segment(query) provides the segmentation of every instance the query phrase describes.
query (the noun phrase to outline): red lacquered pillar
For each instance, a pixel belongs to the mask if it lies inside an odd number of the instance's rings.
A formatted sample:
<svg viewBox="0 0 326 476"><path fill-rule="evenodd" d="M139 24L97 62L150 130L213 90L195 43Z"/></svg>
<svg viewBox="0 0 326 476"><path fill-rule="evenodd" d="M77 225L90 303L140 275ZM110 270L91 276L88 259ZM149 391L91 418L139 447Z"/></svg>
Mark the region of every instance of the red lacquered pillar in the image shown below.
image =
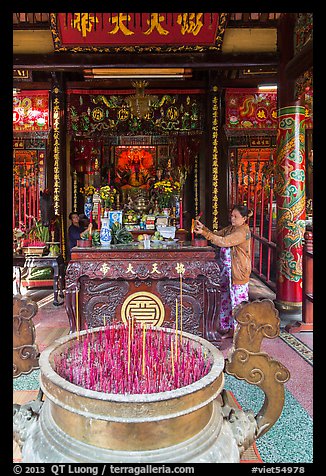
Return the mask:
<svg viewBox="0 0 326 476"><path fill-rule="evenodd" d="M296 105L280 108L278 115L279 119L277 143L276 172L276 185L275 189L277 205L277 261L278 265L276 289L276 304L279 309L290 311L296 310L300 311L302 307L302 272L303 238L305 228L305 107Z"/></svg>

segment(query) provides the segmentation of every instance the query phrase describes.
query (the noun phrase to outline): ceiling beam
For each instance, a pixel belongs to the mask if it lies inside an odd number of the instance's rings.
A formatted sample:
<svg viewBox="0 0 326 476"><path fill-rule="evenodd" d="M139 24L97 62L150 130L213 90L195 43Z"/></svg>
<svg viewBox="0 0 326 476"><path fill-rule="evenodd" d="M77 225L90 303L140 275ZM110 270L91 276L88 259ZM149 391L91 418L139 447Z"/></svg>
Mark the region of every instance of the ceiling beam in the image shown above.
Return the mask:
<svg viewBox="0 0 326 476"><path fill-rule="evenodd" d="M183 55L147 54L140 55L136 54L113 55L103 54L85 54L57 53L46 55L39 54L31 55L14 55L13 60L13 69L27 69L49 71L59 70L62 71L79 71L86 68L106 67L107 68L128 68L137 65L137 67L181 67L196 69L212 69L210 68L224 69L259 66L278 66L278 54L218 54L209 52L201 53Z"/></svg>

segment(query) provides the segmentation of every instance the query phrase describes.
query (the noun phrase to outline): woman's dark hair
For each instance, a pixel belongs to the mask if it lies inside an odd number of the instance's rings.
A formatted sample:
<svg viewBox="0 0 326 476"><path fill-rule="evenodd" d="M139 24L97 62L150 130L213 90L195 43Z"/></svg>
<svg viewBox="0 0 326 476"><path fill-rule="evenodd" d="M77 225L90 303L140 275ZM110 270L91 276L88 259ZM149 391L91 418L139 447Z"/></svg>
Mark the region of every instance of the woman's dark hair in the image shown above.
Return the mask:
<svg viewBox="0 0 326 476"><path fill-rule="evenodd" d="M231 211L236 210L238 210L242 217L246 217L249 218L253 215L253 211L246 206L246 205L237 204L233 205L233 206Z"/></svg>

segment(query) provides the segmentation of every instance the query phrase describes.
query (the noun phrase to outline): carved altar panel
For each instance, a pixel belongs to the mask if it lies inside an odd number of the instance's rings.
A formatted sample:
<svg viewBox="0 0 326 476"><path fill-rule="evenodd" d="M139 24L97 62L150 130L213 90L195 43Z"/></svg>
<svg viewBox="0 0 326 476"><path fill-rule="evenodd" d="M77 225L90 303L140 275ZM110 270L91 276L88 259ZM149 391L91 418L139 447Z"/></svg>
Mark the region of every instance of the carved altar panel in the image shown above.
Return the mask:
<svg viewBox="0 0 326 476"><path fill-rule="evenodd" d="M174 328L176 320L176 307L178 303L180 317L182 299L182 321L184 330L204 337L212 341L217 340L217 322L220 305L219 270L213 247L198 247L176 244L167 248L137 249L131 245L113 246L104 251L100 248L82 249L73 248L72 259L68 265L65 278L66 286L66 309L72 333L78 328L93 327L124 321L133 315L137 320L152 320L154 325L161 325ZM78 307L78 311L76 327L76 311ZM141 307L143 312L136 310Z"/></svg>
<svg viewBox="0 0 326 476"><path fill-rule="evenodd" d="M128 318L134 317L136 321L158 326L175 327L176 311L176 299L179 307L179 321L180 319L180 281L176 279L167 279L157 280L151 279L141 280L137 279L128 281L91 279L84 276L80 280L80 324L81 328L85 327L85 323L90 327L96 327L119 322L127 322ZM204 327L205 277L199 277L195 279L187 279L182 284L182 298L183 330L200 336L204 335Z"/></svg>

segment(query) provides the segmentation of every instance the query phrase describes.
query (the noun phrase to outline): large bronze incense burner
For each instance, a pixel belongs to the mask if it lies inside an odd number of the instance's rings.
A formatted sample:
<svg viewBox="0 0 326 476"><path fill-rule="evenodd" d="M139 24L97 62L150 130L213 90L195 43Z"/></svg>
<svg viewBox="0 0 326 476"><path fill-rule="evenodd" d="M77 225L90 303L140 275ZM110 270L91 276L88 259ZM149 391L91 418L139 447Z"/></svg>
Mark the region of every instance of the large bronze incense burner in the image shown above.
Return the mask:
<svg viewBox="0 0 326 476"><path fill-rule="evenodd" d="M189 385L162 392L131 394L99 392L71 383L59 375L55 370L59 356L76 343L76 339L84 340L89 332L96 337L102 328L72 334L59 340L42 352L40 359L41 387L45 395L45 400L30 429L24 428L26 439L21 442L23 462L49 462L53 463L86 462L136 463L151 462L169 463L222 462L239 462L242 452L251 445L256 438L268 430L280 416L284 401L284 383L289 379L289 372L284 366L259 350L262 337L273 338L279 334L279 318L271 301L265 300L244 305L237 314L238 327L234 340L234 350L226 365L222 353L212 344L198 336L183 332L182 339L200 351L209 361L209 369L203 376ZM266 397L261 411L255 416L252 411L244 411L233 407L224 388L224 368L228 373L259 386L264 390ZM23 407L14 407L14 419L16 425ZM164 333L180 335L171 329L163 329ZM16 436L22 431L15 427Z"/></svg>

